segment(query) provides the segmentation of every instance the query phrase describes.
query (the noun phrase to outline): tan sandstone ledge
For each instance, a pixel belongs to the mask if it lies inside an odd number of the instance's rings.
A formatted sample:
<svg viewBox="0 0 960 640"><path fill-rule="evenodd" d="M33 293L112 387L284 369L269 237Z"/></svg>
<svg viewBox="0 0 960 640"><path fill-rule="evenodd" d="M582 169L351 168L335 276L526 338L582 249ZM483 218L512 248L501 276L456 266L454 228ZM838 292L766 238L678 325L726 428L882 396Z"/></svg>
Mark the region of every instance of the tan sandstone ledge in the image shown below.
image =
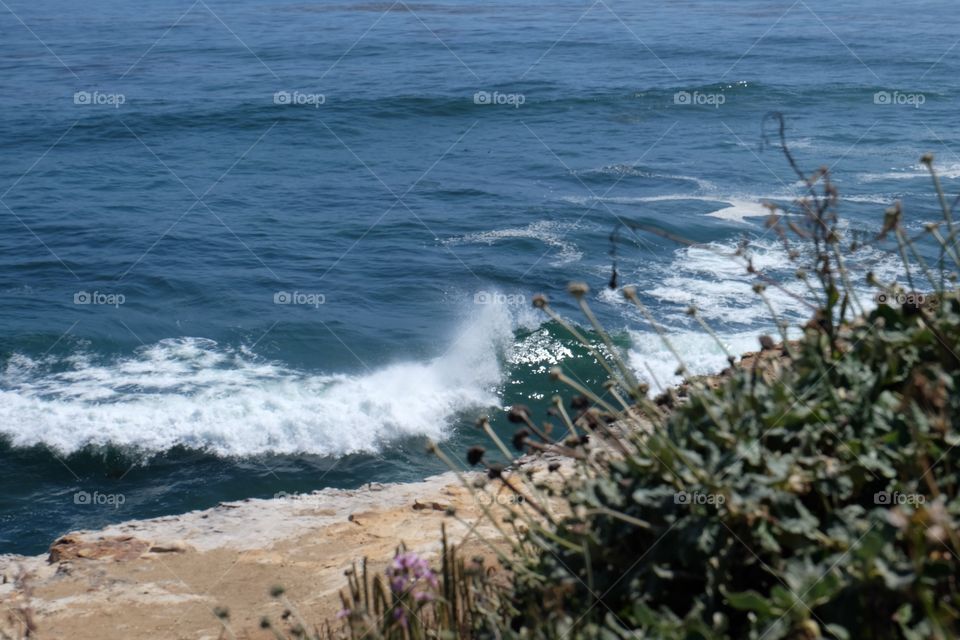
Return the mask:
<svg viewBox="0 0 960 640"><path fill-rule="evenodd" d="M430 557L439 553L441 524L445 522L451 541L465 540L465 554L486 549L463 525L443 513L448 506L456 507L458 516L488 535L492 535L472 497L451 472L414 483L368 485L356 490L329 489L285 498L223 503L211 509L155 519L125 522L96 531L78 531L59 538L46 556L0 556L0 620L22 605L29 605L37 626L36 639L59 638L74 640L217 638L222 630L213 609L226 606L230 613L230 627L237 638L273 638L258 627L262 615L278 620L284 608L267 594L272 585L281 585L303 619L320 624L340 608L337 592L345 586L344 571L364 556L370 557L372 570L382 571L399 542ZM25 586L17 577L29 573Z"/></svg>

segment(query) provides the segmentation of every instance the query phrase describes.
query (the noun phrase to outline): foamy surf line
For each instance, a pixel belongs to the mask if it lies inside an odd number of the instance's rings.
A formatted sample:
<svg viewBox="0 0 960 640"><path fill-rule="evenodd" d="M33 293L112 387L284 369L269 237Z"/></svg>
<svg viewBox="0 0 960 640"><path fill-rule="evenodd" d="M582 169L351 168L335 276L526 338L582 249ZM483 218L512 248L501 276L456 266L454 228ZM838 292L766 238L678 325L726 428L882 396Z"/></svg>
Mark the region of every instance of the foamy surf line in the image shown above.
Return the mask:
<svg viewBox="0 0 960 640"><path fill-rule="evenodd" d="M9 360L0 380L0 431L16 448L43 444L68 455L86 447L113 446L154 453L180 446L204 450L223 456L248 456L268 453L334 455L378 451L387 442L412 435L444 439L455 415L470 408L492 406L498 402L493 390L502 378L498 355L512 338L508 311L492 304L460 330L448 352L430 361L396 363L362 375L318 375L299 371L274 362L262 362L246 351L223 348L208 339L182 338L161 341L126 358L105 362L82 352L56 364L65 371L53 372L51 362L18 355Z"/></svg>

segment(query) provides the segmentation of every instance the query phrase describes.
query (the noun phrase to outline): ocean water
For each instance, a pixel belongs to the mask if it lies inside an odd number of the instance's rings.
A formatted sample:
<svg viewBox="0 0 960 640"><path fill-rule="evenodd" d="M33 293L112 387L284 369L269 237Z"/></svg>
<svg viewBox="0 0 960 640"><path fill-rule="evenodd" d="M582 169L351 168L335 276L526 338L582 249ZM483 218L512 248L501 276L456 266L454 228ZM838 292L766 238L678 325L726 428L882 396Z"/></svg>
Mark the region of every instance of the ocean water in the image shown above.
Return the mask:
<svg viewBox="0 0 960 640"><path fill-rule="evenodd" d="M912 231L939 217L931 183L918 158L934 151L948 191L960 190L960 141L955 127L960 61L950 2L772 1L638 3L615 0L399 2L246 0L159 0L149 3L4 0L0 11L0 552L39 553L65 531L213 506L221 501L338 486L417 479L443 469L423 451L428 436L454 453L481 439L473 419L488 412L506 434L501 408L522 400L539 411L556 389L545 373L558 362L589 382L598 382L585 351L529 306L533 293L544 292L577 321L563 289L570 279L591 284L590 300L639 374L659 387L675 380L676 363L639 314L610 290L610 234L623 219L655 224L699 244L688 248L654 235L625 233L618 251L620 281L636 285L695 371L721 367L724 353L682 313L695 302L732 351L750 350L773 325L742 267L720 255L747 241L757 267L784 280L794 271L785 252L763 225L765 201L787 204L801 191L781 152L760 138L765 113L783 112L792 149L803 168L830 167L841 192L847 233L876 233L885 207L901 198ZM903 278L890 248L877 245L850 259L858 283L869 269L889 281ZM787 318L802 321L806 310L788 295L770 293Z"/></svg>

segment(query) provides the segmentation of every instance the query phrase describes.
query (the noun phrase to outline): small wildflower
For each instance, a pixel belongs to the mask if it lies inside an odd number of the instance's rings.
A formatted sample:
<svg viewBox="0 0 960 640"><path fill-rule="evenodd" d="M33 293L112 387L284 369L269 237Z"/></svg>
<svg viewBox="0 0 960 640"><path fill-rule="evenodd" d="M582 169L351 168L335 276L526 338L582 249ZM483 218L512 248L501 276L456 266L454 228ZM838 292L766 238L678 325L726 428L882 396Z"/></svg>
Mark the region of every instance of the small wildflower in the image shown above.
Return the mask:
<svg viewBox="0 0 960 640"><path fill-rule="evenodd" d="M396 597L403 598L411 598L416 602L426 602L433 601L439 588L439 581L436 574L430 567L427 561L414 552L405 551L396 555L386 570L386 574L391 590ZM403 604L394 608L393 614L395 619L405 625L406 619Z"/></svg>

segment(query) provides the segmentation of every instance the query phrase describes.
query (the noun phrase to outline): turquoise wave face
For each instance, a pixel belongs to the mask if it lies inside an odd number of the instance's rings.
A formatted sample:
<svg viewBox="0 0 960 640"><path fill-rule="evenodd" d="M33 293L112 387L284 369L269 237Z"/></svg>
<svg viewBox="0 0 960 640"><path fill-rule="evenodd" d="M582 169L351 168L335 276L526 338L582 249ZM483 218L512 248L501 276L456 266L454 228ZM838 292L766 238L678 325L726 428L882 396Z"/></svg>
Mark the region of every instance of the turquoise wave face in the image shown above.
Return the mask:
<svg viewBox="0 0 960 640"><path fill-rule="evenodd" d="M727 255L747 240L755 266L792 284L793 264L763 224L765 202L787 204L800 193L796 177L762 129L764 113L783 111L791 148L805 170L829 165L843 195L846 235L868 238L878 230L883 208L901 198L912 231L935 218L936 201L919 155L934 150L948 191L960 190L960 142L953 126L960 64L942 17L954 8L945 1L928 2L904 21L901 3L811 2L789 9L764 1L647 6L627 2L527 4L455 1L420 4L211 1L189 9L166 0L135 8L113 0L91 8L60 0L40 4L10 0L0 22L4 34L0 112L0 449L9 472L0 481L0 551L37 552L66 530L210 506L223 500L367 482L415 479L441 469L423 451L425 437L441 439L455 452L481 438L473 419L523 400L541 415L555 388L545 373L560 363L587 381L602 383L586 351L529 306L533 294L544 291L571 320L579 318L563 290L568 280L588 281L593 305L637 373L657 387L675 381L676 362L637 312L608 290L613 232L620 283L636 285L695 372L721 367L724 354L684 313L696 303L732 352L750 349L774 327L765 307L750 295L751 279ZM895 257L875 246L850 259L858 283L869 270L890 282L901 274ZM639 220L700 244L691 248L617 225ZM769 294L786 318L805 319L790 286ZM78 492L126 495L106 507L74 501Z"/></svg>

